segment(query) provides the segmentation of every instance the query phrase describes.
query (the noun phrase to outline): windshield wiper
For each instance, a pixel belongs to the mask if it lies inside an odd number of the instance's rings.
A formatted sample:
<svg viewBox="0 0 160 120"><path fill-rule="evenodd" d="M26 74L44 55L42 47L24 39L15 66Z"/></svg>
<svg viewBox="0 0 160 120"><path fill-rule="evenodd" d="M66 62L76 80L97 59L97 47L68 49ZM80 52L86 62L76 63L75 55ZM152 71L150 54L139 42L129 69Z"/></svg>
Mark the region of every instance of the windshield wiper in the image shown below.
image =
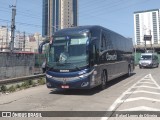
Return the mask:
<svg viewBox="0 0 160 120"><path fill-rule="evenodd" d="M56 65L59 66L65 66L67 64L74 66L77 70L81 70L80 67L79 67L76 65L72 63L66 62L62 62L64 63L57 62ZM49 68L49 70L54 69L54 66L52 66L47 68Z"/></svg>
<svg viewBox="0 0 160 120"><path fill-rule="evenodd" d="M81 70L78 66L72 63L65 62L67 63L64 64L69 64L75 67L76 69Z"/></svg>

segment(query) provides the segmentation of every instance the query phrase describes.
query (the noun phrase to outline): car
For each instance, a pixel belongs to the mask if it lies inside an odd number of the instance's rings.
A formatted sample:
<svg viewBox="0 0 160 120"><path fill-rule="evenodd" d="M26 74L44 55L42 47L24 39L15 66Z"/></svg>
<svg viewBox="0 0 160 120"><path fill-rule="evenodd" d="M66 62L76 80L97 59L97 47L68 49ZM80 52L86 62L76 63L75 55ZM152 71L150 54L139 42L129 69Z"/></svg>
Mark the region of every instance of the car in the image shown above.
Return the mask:
<svg viewBox="0 0 160 120"><path fill-rule="evenodd" d="M157 54L153 53L142 53L141 56L139 63L139 67L140 69L146 67L150 68L157 67L159 66L159 62Z"/></svg>

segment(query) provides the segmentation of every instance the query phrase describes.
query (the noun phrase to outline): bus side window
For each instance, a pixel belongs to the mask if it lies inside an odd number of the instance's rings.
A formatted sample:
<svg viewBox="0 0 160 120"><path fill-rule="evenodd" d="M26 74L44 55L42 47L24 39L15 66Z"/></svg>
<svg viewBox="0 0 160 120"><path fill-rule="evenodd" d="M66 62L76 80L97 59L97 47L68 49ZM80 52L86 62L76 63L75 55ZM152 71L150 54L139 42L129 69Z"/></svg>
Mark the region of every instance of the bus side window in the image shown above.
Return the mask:
<svg viewBox="0 0 160 120"><path fill-rule="evenodd" d="M101 51L105 50L107 45L107 40L105 35L103 34L105 33L102 33L101 38Z"/></svg>
<svg viewBox="0 0 160 120"><path fill-rule="evenodd" d="M93 50L93 58L95 61L96 57L96 46L94 44L92 50L93 48L92 52Z"/></svg>
<svg viewBox="0 0 160 120"><path fill-rule="evenodd" d="M94 65L96 61L96 44L95 46L93 43L92 47L91 51L92 49L91 56L91 64Z"/></svg>

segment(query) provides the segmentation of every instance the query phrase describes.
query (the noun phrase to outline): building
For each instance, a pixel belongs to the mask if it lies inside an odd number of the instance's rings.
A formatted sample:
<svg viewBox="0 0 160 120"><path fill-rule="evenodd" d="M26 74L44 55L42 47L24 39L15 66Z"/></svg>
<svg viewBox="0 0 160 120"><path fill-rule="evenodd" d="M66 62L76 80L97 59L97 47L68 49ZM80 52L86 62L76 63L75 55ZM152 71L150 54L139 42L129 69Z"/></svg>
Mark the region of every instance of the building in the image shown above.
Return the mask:
<svg viewBox="0 0 160 120"><path fill-rule="evenodd" d="M43 18L42 23L42 36L50 36L56 31L60 29L66 28L79 25L78 24L78 0L43 0L43 7L42 14Z"/></svg>
<svg viewBox="0 0 160 120"><path fill-rule="evenodd" d="M158 47L160 43L160 10L158 9L151 9L153 10L140 11L134 12L134 30L135 44L138 46L143 46L141 47L148 46ZM143 36L150 36L149 39L144 39L147 38Z"/></svg>
<svg viewBox="0 0 160 120"><path fill-rule="evenodd" d="M9 38L10 35L10 32L8 31L8 27L6 26L0 26L0 51L2 51L4 49L8 49L10 40L10 36Z"/></svg>
<svg viewBox="0 0 160 120"><path fill-rule="evenodd" d="M38 48L41 43L42 43L43 39L41 35L42 34L36 33L35 34L27 36L25 46L25 51L36 52L38 52Z"/></svg>
<svg viewBox="0 0 160 120"><path fill-rule="evenodd" d="M35 33L31 35L29 35L24 32L16 31L15 33L14 46L14 50L17 51L23 51L34 52L38 52L39 43L40 45L41 43L42 42L44 38L42 38L42 35L38 33ZM9 26L0 26L0 52L10 51L10 46L11 36L11 32L8 27Z"/></svg>

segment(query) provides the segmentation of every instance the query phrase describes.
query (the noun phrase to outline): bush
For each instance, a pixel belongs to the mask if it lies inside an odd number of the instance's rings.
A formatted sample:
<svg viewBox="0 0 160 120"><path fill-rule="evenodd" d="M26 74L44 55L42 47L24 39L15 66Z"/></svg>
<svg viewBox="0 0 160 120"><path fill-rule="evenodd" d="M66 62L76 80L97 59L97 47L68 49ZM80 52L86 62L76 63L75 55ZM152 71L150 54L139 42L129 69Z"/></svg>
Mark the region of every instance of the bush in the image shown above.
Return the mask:
<svg viewBox="0 0 160 120"><path fill-rule="evenodd" d="M4 85L1 86L1 91L4 92L8 91L7 90L7 87Z"/></svg>
<svg viewBox="0 0 160 120"><path fill-rule="evenodd" d="M30 81L24 81L26 82L22 83L21 87L25 89L25 88L29 88L30 87L29 82Z"/></svg>
<svg viewBox="0 0 160 120"><path fill-rule="evenodd" d="M15 86L12 85L12 86L8 88L8 91L11 92L17 91L16 90Z"/></svg>
<svg viewBox="0 0 160 120"><path fill-rule="evenodd" d="M33 85L35 83L31 80L28 81L29 85Z"/></svg>
<svg viewBox="0 0 160 120"><path fill-rule="evenodd" d="M44 85L45 84L45 80L42 78L41 77L38 81L39 86L40 85Z"/></svg>
<svg viewBox="0 0 160 120"><path fill-rule="evenodd" d="M45 79L44 78L40 78L37 82L32 81L34 80L29 80L22 83L23 84L18 84L10 86L7 90L7 86L5 85L0 86L0 92L5 93L8 91L9 92L15 92L17 89L20 90L28 88L33 87L40 85L44 85L45 83Z"/></svg>
<svg viewBox="0 0 160 120"><path fill-rule="evenodd" d="M16 88L19 88L22 87L18 84L17 83Z"/></svg>
<svg viewBox="0 0 160 120"><path fill-rule="evenodd" d="M32 87L38 86L37 85L37 83L36 82L32 82Z"/></svg>

